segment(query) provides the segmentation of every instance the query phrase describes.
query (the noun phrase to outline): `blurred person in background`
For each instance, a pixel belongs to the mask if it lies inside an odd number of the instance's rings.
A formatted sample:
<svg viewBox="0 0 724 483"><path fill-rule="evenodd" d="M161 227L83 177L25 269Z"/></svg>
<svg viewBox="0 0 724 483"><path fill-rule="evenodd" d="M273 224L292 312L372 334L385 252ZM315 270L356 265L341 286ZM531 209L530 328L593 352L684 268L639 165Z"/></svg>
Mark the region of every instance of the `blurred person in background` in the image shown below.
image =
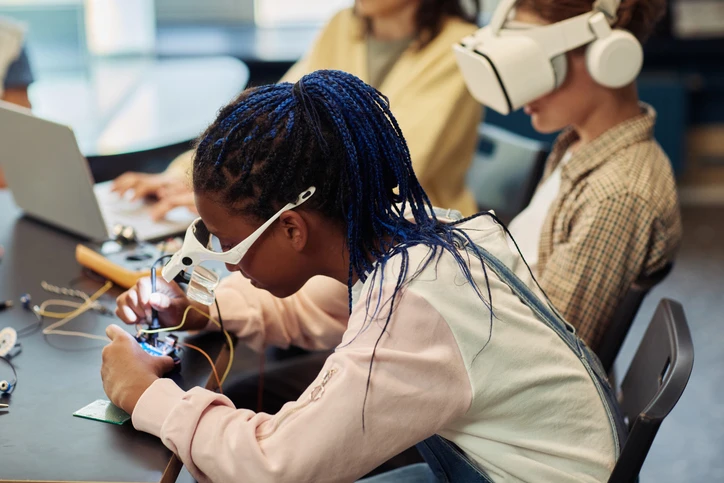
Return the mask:
<svg viewBox="0 0 724 483"><path fill-rule="evenodd" d="M459 0L356 0L353 8L344 10L335 15L324 28L307 54L291 68L281 80L295 82L303 75L319 69L336 69L354 74L386 95L408 143L415 173L435 206L457 209L466 216L478 211L473 196L465 187L465 175L471 163L477 140L477 126L481 121L482 107L468 94L450 46L476 30L477 1L466 10L467 2ZM134 198L148 197L158 199L153 215L159 220L176 205L195 209L189 176L193 152L189 151L173 161L165 172L158 174L126 173L115 180L114 190L121 194L132 190Z"/></svg>
<svg viewBox="0 0 724 483"><path fill-rule="evenodd" d="M0 99L27 108L31 107L27 91L28 87L33 81L32 73L26 52L23 48L24 30L20 25L7 18L0 17ZM6 183L1 167L0 170L0 188L6 188Z"/></svg>

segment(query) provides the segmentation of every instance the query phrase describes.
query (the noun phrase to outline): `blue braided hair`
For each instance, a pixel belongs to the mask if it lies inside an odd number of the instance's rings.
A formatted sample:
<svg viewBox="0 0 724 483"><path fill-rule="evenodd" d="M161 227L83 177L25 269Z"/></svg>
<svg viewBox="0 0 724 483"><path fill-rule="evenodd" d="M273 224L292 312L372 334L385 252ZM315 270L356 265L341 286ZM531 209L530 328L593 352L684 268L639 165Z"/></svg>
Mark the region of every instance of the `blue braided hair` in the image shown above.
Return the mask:
<svg viewBox="0 0 724 483"><path fill-rule="evenodd" d="M339 71L323 70L304 76L296 84L284 83L249 89L220 111L216 120L201 137L196 150L193 172L194 191L213 196L231 212L255 217L263 222L311 185L318 190L305 204L305 209L316 210L345 230L350 262L348 280L350 313L352 309L352 283L356 276L361 280L379 276L381 286L386 261L401 255L401 268L392 297L383 304L379 298L371 317L368 302L368 320L374 318L381 305L389 305L389 311L371 357L367 385L368 392L376 349L389 324L399 290L445 251L455 258L466 280L489 310L492 303L489 285L485 297L472 277L468 259L460 246L476 247L469 236L455 224L441 223L434 214L431 203L414 173L407 144L385 96L353 75ZM429 255L410 277L408 249L417 245L430 247ZM362 422L364 428L364 404Z"/></svg>

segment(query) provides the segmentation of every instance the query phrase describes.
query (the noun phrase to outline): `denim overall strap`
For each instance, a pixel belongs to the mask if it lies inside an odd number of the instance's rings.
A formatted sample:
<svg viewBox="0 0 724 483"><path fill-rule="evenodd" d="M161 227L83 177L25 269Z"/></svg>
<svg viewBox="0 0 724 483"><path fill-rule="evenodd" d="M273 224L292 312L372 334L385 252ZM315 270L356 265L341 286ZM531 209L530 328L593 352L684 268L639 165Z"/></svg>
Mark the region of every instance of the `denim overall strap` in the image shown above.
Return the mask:
<svg viewBox="0 0 724 483"><path fill-rule="evenodd" d="M575 333L575 329L565 321L558 311L548 301L544 302L509 268L498 259L478 244L477 249L487 266L538 316L540 320L553 329L578 357L590 376L604 405L613 432L616 454L620 454L622 444L625 440L627 430L613 390L608 381L607 376L598 358ZM472 252L472 248L468 246L467 249Z"/></svg>
<svg viewBox="0 0 724 483"><path fill-rule="evenodd" d="M626 428L613 391L599 360L575 334L575 330L549 302L543 302L517 275L498 259L482 247L477 246L481 257L485 263L537 316L542 322L551 327L577 356L589 374L597 390L605 408L613 432L616 455L620 454L621 444L625 439ZM459 448L453 443L438 435L435 435L418 444L417 448L439 481L445 483L492 483L492 479L480 468ZM471 251L471 247L466 248Z"/></svg>
<svg viewBox="0 0 724 483"><path fill-rule="evenodd" d="M438 435L433 435L415 446L427 464L439 483L493 483L492 479L460 449L453 443Z"/></svg>

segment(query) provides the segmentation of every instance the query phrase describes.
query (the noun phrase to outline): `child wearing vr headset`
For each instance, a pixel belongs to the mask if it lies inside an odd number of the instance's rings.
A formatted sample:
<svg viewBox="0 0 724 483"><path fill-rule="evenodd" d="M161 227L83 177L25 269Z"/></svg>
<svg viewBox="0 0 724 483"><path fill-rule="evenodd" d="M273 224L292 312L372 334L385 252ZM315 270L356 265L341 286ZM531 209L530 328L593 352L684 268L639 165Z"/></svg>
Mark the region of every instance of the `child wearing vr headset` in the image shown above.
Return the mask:
<svg viewBox="0 0 724 483"><path fill-rule="evenodd" d="M598 349L616 309L633 283L640 277L648 277L665 267L675 256L682 233L677 193L670 162L653 136L656 113L651 106L639 102L635 81L643 61L642 43L665 12L666 0L502 0L489 26L466 38L454 49L470 92L481 102L504 114L523 107L537 131L547 133L563 130L555 142L540 183L530 205L510 223L510 231L550 299L594 351Z"/></svg>
<svg viewBox="0 0 724 483"><path fill-rule="evenodd" d="M545 299L519 254L508 247L505 231L488 212L464 219L455 211L434 209L415 175L406 142L384 96L354 76L338 71L317 71L295 82L250 89L223 109L199 141L194 161L194 190L201 218L192 225L182 248L163 273L167 280L205 260L223 261L234 272L217 292L226 328L253 343L335 349L314 381L299 398L272 415L238 408L225 396L197 387L186 392L161 375L173 365L170 359L150 356L120 327L110 326L107 332L112 341L103 352L102 379L109 399L132 415L135 428L160 437L199 481L310 482L352 482L414 443L427 461L374 477L374 481L433 481L478 482L508 481L607 482L623 442L622 421L612 392L596 359ZM158 280L157 293L151 294L147 279L119 297L117 315L129 325L144 320L153 307L164 326L175 326L190 301L176 284ZM187 329L203 329L208 321L202 316L187 319ZM341 299L335 287L347 287ZM213 251L215 237L223 251ZM217 317L216 309L200 308Z"/></svg>

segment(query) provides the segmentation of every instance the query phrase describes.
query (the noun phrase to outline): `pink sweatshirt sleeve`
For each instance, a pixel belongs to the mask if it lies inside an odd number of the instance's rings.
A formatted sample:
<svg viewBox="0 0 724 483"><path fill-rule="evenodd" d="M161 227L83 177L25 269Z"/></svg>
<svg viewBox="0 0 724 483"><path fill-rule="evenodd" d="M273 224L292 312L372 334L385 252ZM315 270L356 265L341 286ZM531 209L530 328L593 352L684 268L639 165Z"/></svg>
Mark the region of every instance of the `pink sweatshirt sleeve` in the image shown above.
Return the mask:
<svg viewBox="0 0 724 483"><path fill-rule="evenodd" d="M310 350L321 350L334 348L339 343L346 328L349 317L348 292L347 286L331 278L321 276L313 277L295 295L282 299L278 298L266 291L253 287L250 282L237 272L225 278L217 289L216 294L225 327L253 349L259 351L267 344L285 348L292 344Z"/></svg>
<svg viewBox="0 0 724 483"><path fill-rule="evenodd" d="M435 433L448 423L464 415L471 405L472 393L469 378L455 339L445 320L423 297L409 291L396 301L396 309L376 351L367 401L364 407L365 430L362 426L363 404L372 351L385 319L366 320L364 303L357 304L343 342L327 360L319 376L297 401L288 403L274 416L234 407L228 398L201 388L184 391L167 379L158 380L142 395L132 415L133 424L137 429L159 436L165 445L178 455L194 477L201 482L352 482L390 457Z"/></svg>

